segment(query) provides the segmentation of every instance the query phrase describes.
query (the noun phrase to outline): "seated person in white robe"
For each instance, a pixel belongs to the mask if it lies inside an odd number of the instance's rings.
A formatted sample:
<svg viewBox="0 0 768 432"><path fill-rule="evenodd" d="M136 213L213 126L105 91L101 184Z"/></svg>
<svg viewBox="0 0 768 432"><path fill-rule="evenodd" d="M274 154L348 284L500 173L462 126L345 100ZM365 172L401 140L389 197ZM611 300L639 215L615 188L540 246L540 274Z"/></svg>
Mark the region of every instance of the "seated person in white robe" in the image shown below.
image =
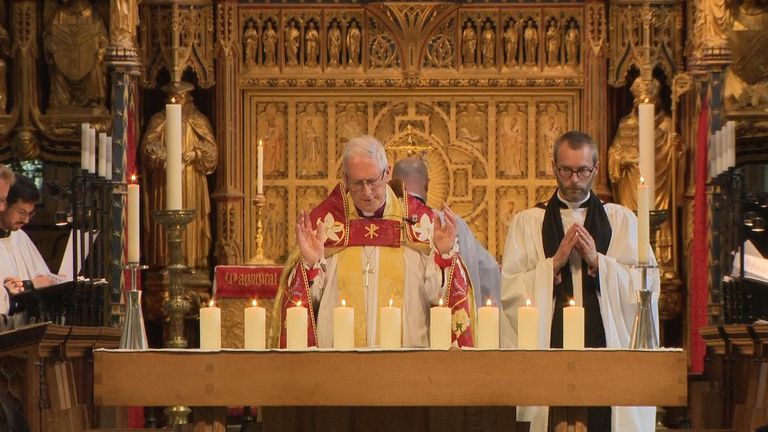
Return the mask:
<svg viewBox="0 0 768 432"><path fill-rule="evenodd" d="M502 346L509 348L517 347L517 311L529 298L540 310L539 333L539 348L562 348L563 307L572 299L585 309L585 347L628 348L636 307L636 293L640 288L640 274L629 266L637 262L637 218L632 211L619 205L602 203L591 188L600 166L595 142L585 133L570 131L555 140L552 161L558 188L548 202L516 214L509 226L502 265ZM593 407L588 410L588 430L612 431L654 431L655 407ZM518 407L518 421L531 421L531 432L547 431L548 411L545 407ZM658 335L658 306L659 278L657 272L652 272L652 308ZM643 245L652 257L650 245Z"/></svg>
<svg viewBox="0 0 768 432"><path fill-rule="evenodd" d="M10 329L20 324L19 317L10 317L16 312L15 305L11 300L10 295L23 291L26 284L38 288L44 287L54 283L53 275L36 247L28 236L21 228L27 224L35 214L34 209L40 195L34 183L27 177L17 174L15 182L9 189L6 209L0 213L0 274L5 290L0 290L0 313L3 317L0 323L0 329L5 323L5 329Z"/></svg>
<svg viewBox="0 0 768 432"><path fill-rule="evenodd" d="M481 307L487 300L491 300L492 304L498 306L500 302L500 268L498 262L483 246L473 234L468 225L462 218L457 215L457 234L460 254L463 261L466 266L476 294L476 307ZM393 169L393 178L402 180L405 187L409 194L426 204L429 185L428 169L424 160L419 157L409 157L396 162Z"/></svg>
<svg viewBox="0 0 768 432"><path fill-rule="evenodd" d="M433 211L406 193L397 193L388 183L391 171L384 148L374 137L362 136L349 140L344 149L342 159L343 180L336 186L326 199L309 212L302 211L297 219L296 234L298 248L288 259L275 302L275 327L271 333L274 346L286 346L285 318L288 306L308 305L309 318L307 336L309 346L333 347L333 311L343 300L354 309L354 342L356 347L371 347L379 345L378 311L389 303L402 309L402 345L408 347L429 347L429 308L441 300L452 309L452 341L459 346L473 346L472 323L474 313L472 291L457 247L455 215L448 209L444 208L445 222L434 216Z"/></svg>

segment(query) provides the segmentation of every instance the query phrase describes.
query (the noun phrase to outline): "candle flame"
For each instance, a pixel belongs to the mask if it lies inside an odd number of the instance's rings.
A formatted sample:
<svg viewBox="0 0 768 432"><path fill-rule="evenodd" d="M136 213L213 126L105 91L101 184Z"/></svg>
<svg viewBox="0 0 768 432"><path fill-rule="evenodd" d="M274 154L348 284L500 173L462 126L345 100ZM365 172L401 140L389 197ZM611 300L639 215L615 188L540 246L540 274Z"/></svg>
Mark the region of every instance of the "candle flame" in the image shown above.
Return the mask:
<svg viewBox="0 0 768 432"><path fill-rule="evenodd" d="M257 301L258 300L254 299L252 301L252 307L256 307L257 305Z"/></svg>
<svg viewBox="0 0 768 432"><path fill-rule="evenodd" d="M439 306L442 307L444 303L443 299L441 297L439 300Z"/></svg>
<svg viewBox="0 0 768 432"><path fill-rule="evenodd" d="M572 298L569 302L569 306L571 306L572 307L576 305L574 300Z"/></svg>
<svg viewBox="0 0 768 432"><path fill-rule="evenodd" d="M137 182L137 176L134 174L132 174L131 177L131 183L134 184Z"/></svg>
<svg viewBox="0 0 768 432"><path fill-rule="evenodd" d="M214 301L212 298L209 302L209 307L214 307Z"/></svg>
<svg viewBox="0 0 768 432"><path fill-rule="evenodd" d="M645 181L643 176L641 176L640 179L640 184L643 185L645 184Z"/></svg>
<svg viewBox="0 0 768 432"><path fill-rule="evenodd" d="M486 304L486 306L490 307L491 305L492 307L492 303L491 299L487 299Z"/></svg>
<svg viewBox="0 0 768 432"><path fill-rule="evenodd" d="M171 104L176 104L176 97L174 96L173 95L170 99Z"/></svg>
<svg viewBox="0 0 768 432"><path fill-rule="evenodd" d="M392 307L393 305L393 300L391 297L389 300L389 307Z"/></svg>
<svg viewBox="0 0 768 432"><path fill-rule="evenodd" d="M302 307L302 301L300 300L298 300L296 304L296 307Z"/></svg>
<svg viewBox="0 0 768 432"><path fill-rule="evenodd" d="M346 300L344 299L341 300L341 305L342 307L346 307Z"/></svg>
<svg viewBox="0 0 768 432"><path fill-rule="evenodd" d="M526 307L530 307L531 305L532 304L530 299L526 299Z"/></svg>
<svg viewBox="0 0 768 432"><path fill-rule="evenodd" d="M259 139L258 144L259 147L263 146L262 139Z"/></svg>
<svg viewBox="0 0 768 432"><path fill-rule="evenodd" d="M645 104L649 103L649 98L646 97L644 100L644 103L647 103Z"/></svg>

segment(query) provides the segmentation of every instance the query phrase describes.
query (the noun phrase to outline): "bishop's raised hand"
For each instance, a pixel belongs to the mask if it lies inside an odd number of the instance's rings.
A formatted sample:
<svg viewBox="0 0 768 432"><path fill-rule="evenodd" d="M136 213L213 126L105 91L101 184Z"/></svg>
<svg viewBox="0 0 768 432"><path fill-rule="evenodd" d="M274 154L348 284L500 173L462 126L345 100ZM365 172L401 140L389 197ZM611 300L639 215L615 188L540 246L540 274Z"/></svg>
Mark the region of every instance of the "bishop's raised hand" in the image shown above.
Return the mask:
<svg viewBox="0 0 768 432"><path fill-rule="evenodd" d="M434 246L438 252L442 255L449 253L453 247L456 240L457 232L457 221L455 215L444 202L443 207L443 213L445 221L444 223L441 217L435 211L434 218L434 230L432 239Z"/></svg>
<svg viewBox="0 0 768 432"><path fill-rule="evenodd" d="M325 238L323 229L320 227L313 229L309 214L306 210L302 210L299 214L296 226L296 236L298 245L305 263L310 268L314 266L322 257L324 253L324 244Z"/></svg>

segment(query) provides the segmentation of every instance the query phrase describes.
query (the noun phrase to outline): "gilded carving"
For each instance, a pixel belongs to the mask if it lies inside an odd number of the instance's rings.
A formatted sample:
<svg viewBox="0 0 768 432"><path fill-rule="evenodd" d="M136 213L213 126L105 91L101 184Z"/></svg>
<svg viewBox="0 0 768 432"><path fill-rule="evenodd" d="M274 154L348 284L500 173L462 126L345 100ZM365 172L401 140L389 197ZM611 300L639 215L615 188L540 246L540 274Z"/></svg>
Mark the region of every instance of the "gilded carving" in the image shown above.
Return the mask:
<svg viewBox="0 0 768 432"><path fill-rule="evenodd" d="M362 33L356 20L352 20L349 24L349 27L347 31L347 36L346 40L348 53L347 58L349 67L357 67L362 63L361 54L361 49Z"/></svg>
<svg viewBox="0 0 768 432"><path fill-rule="evenodd" d="M528 66L536 66L538 59L538 55L539 35L537 26L533 18L529 18L527 21L526 27L523 34L524 49L525 55L525 64Z"/></svg>
<svg viewBox="0 0 768 432"><path fill-rule="evenodd" d="M537 164L537 169L539 176L549 177L553 176L552 162L553 158L552 149L555 140L569 129L567 125L565 107L557 103L547 103L537 105L537 119L539 142L537 149L538 153Z"/></svg>
<svg viewBox="0 0 768 432"><path fill-rule="evenodd" d="M333 20L330 28L328 31L328 46L329 54L328 62L329 66L334 67L340 65L341 59L342 37L337 20Z"/></svg>
<svg viewBox="0 0 768 432"><path fill-rule="evenodd" d="M731 20L728 0L698 0L690 2L694 9L693 16L693 29L691 33L690 48L694 62L705 61L710 57L721 61L726 60L723 56L728 49L728 30L731 26Z"/></svg>
<svg viewBox="0 0 768 432"><path fill-rule="evenodd" d="M10 39L7 31L0 24L0 113L5 113L7 109L8 94L7 83L7 64L6 60L10 55Z"/></svg>
<svg viewBox="0 0 768 432"><path fill-rule="evenodd" d="M440 68L454 68L456 55L454 36L456 31L455 26L455 20L452 16L442 25L436 29L428 43L423 64L425 67Z"/></svg>
<svg viewBox="0 0 768 432"><path fill-rule="evenodd" d="M263 36L262 34L264 60L263 61L263 65L267 67L272 67L276 66L276 57L278 37L273 25L272 21L267 21L264 25Z"/></svg>
<svg viewBox="0 0 768 432"><path fill-rule="evenodd" d="M247 20L246 28L243 34L244 56L244 63L247 65L254 65L257 61L257 54L259 46L259 34L254 22L253 20Z"/></svg>
<svg viewBox="0 0 768 432"><path fill-rule="evenodd" d="M133 49L135 45L135 36L138 23L138 7L137 0L110 0L110 23L109 34L111 46L126 49Z"/></svg>
<svg viewBox="0 0 768 432"><path fill-rule="evenodd" d="M474 24L470 19L464 23L464 28L462 32L462 62L465 67L472 67L476 65L477 34L474 28Z"/></svg>
<svg viewBox="0 0 768 432"><path fill-rule="evenodd" d="M565 44L566 48L565 52L566 58L566 64L570 66L575 67L579 65L580 61L579 57L581 44L581 38L576 19L570 21L565 37Z"/></svg>
<svg viewBox="0 0 768 432"><path fill-rule="evenodd" d="M48 65L51 85L49 103L52 110L69 110L99 108L103 110L106 94L106 72L104 60L109 43L102 19L87 0L61 1L61 6L53 13L43 34L44 56Z"/></svg>
<svg viewBox="0 0 768 432"><path fill-rule="evenodd" d="M540 203L548 201L555 191L556 186L552 185L553 186L541 186L536 189L535 202Z"/></svg>
<svg viewBox="0 0 768 432"><path fill-rule="evenodd" d="M298 66L300 42L300 33L297 27L297 21L291 20L286 27L284 32L285 38L285 44L286 66Z"/></svg>
<svg viewBox="0 0 768 432"><path fill-rule="evenodd" d="M367 133L367 122L366 107L365 103L349 102L345 104L337 104L337 130L336 134L338 143L336 147L337 151L337 158L341 156L341 151L344 145L350 139Z"/></svg>
<svg viewBox="0 0 768 432"><path fill-rule="evenodd" d="M727 67L725 75L725 89L724 96L726 109L731 116L734 112L751 113L764 116L765 111L768 107L768 60L764 54L768 48L768 5L754 0L745 0L733 11L732 22L732 27L728 33L728 40L731 52L732 63Z"/></svg>
<svg viewBox="0 0 768 432"><path fill-rule="evenodd" d="M208 190L207 176L213 173L218 163L218 151L213 131L208 118L195 107L190 91L194 88L184 82L180 87L174 87L169 90L169 96L182 106L182 154L183 172L182 207L189 209L196 209L196 216L184 232L184 263L192 273L198 270L205 274L208 268L208 256L212 240L209 215L211 208ZM153 221L152 211L166 209L165 170L166 147L165 138L166 119L164 110L160 110L151 117L141 144L141 156L144 161L145 174L143 178L146 183L143 189L146 214L144 226L148 232L145 253L149 265L165 266L167 253L165 235Z"/></svg>
<svg viewBox="0 0 768 432"><path fill-rule="evenodd" d="M219 264L239 264L242 260L242 247L240 227L238 220L238 215L242 214L242 204L237 200L229 200L218 203L218 222L217 239L215 247L215 255Z"/></svg>
<svg viewBox="0 0 768 432"><path fill-rule="evenodd" d="M498 118L497 123L497 166L498 176L504 178L512 178L525 177L527 169L527 108L525 104L510 103L497 106Z"/></svg>
<svg viewBox="0 0 768 432"><path fill-rule="evenodd" d="M258 123L259 137L262 141L264 146L264 172L265 176L278 176L284 174L286 170L285 164L286 158L285 152L287 148L287 134L286 107L281 104L269 103L263 109L258 118Z"/></svg>
<svg viewBox="0 0 768 432"><path fill-rule="evenodd" d="M481 37L481 47L482 65L487 68L495 66L496 35L491 22L486 20Z"/></svg>
<svg viewBox="0 0 768 432"><path fill-rule="evenodd" d="M325 162L325 158L327 143L325 130L326 120L324 115L325 111L325 107L310 103L305 106L303 112L298 115L298 158L299 176L307 178L326 175Z"/></svg>
<svg viewBox="0 0 768 432"><path fill-rule="evenodd" d="M546 61L548 66L552 67L560 65L560 50L562 42L562 34L560 26L561 26L560 21L554 17L550 17L548 20L548 24L545 37L546 47L546 54L547 56Z"/></svg>
<svg viewBox="0 0 768 432"><path fill-rule="evenodd" d="M504 47L505 63L507 67L518 66L518 49L520 29L520 22L515 20L514 18L510 18L507 22L507 27L504 33Z"/></svg>
<svg viewBox="0 0 768 432"><path fill-rule="evenodd" d="M476 103L469 103L467 104L462 104L458 106L459 113L457 114L456 121L457 138L463 140L468 141L475 145L479 146L486 143L487 139L487 128L488 124L486 115Z"/></svg>
<svg viewBox="0 0 768 432"><path fill-rule="evenodd" d="M528 195L527 188L523 186L515 186L511 187L500 187L496 189L496 202L498 210L498 214L496 222L496 227L497 251L496 256L500 261L503 254L503 242L506 237L508 227L513 217L519 212L528 208L527 195Z"/></svg>
<svg viewBox="0 0 768 432"><path fill-rule="evenodd" d="M305 65L308 67L314 67L318 65L319 61L319 54L320 36L314 21L309 21L305 34Z"/></svg>
<svg viewBox="0 0 768 432"><path fill-rule="evenodd" d="M265 190L266 201L264 212L265 219L264 227L265 231L264 246L266 256L278 262L284 259L287 253L288 223L288 216L286 207L287 199L287 193L284 187L270 187Z"/></svg>
<svg viewBox="0 0 768 432"><path fill-rule="evenodd" d="M586 30L588 43L594 57L602 56L605 46L607 38L607 20L605 14L605 4L594 2L589 2L586 7Z"/></svg>

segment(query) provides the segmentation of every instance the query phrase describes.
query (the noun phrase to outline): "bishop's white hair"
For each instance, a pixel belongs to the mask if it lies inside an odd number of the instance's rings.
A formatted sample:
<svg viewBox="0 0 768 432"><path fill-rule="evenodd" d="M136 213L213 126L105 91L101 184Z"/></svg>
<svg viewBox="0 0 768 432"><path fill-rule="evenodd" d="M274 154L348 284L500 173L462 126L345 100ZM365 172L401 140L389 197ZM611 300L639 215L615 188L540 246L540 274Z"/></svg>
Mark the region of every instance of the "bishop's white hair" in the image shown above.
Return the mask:
<svg viewBox="0 0 768 432"><path fill-rule="evenodd" d="M342 169L343 173L347 174L347 166L348 160L354 157L366 158L376 161L381 170L386 170L388 165L386 153L384 147L375 137L367 135L363 135L351 139L347 142L344 148L342 158Z"/></svg>

